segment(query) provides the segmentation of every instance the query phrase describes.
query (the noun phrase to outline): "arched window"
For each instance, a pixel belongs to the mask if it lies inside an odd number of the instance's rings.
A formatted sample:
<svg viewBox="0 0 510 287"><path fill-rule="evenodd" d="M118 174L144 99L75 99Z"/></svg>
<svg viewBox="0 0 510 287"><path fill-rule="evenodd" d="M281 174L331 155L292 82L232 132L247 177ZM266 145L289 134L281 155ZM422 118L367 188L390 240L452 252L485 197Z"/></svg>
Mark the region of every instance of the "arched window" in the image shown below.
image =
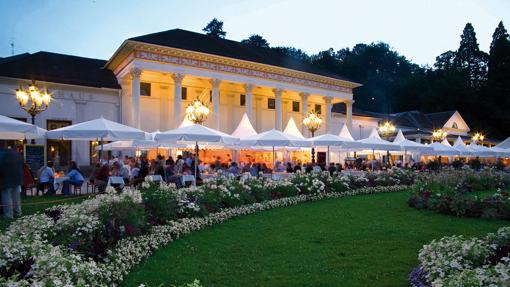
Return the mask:
<svg viewBox="0 0 510 287"><path fill-rule="evenodd" d="M456 122L455 121L452 125L453 130L454 129L458 129L458 126Z"/></svg>

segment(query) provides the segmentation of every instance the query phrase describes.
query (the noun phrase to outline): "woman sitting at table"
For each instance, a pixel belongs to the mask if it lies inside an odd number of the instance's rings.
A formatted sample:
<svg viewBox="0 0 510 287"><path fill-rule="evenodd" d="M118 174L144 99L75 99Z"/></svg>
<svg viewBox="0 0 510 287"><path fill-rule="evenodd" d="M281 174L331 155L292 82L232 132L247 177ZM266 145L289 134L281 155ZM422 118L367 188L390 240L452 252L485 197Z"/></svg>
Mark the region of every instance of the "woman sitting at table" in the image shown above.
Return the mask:
<svg viewBox="0 0 510 287"><path fill-rule="evenodd" d="M72 161L71 160L69 170L67 175L69 178L65 180L64 179L63 185L62 192L64 196L70 195L70 185L81 187L84 181L84 178L81 172L77 166L76 162Z"/></svg>
<svg viewBox="0 0 510 287"><path fill-rule="evenodd" d="M40 169L39 176L38 193L37 191L38 194L40 189L44 194L44 189L48 187L47 193L46 191L45 195L53 195L55 194L54 183L54 179L55 175L53 169L53 162L49 161L48 161L46 166L45 166Z"/></svg>

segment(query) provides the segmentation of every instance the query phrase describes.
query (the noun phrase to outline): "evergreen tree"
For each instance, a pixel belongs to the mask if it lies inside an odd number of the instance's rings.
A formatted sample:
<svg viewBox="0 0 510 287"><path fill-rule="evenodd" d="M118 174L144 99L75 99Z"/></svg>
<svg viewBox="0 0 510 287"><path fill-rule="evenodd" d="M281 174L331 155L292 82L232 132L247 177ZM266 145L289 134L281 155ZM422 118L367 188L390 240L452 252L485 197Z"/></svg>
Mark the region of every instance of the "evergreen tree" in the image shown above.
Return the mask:
<svg viewBox="0 0 510 287"><path fill-rule="evenodd" d="M247 44L250 45L261 48L269 48L269 44L268 41L261 36L257 34L253 34L247 39L242 40L241 43Z"/></svg>
<svg viewBox="0 0 510 287"><path fill-rule="evenodd" d="M483 83L487 76L487 67L488 55L484 52L480 50L478 45L475 31L471 23L467 23L462 34L459 48L457 51L455 60L458 67L468 75L468 82L469 86L479 88Z"/></svg>
<svg viewBox="0 0 510 287"><path fill-rule="evenodd" d="M204 33L205 31L207 35L209 35L221 38L225 38L227 32L223 31L223 22L215 18L213 18L203 29Z"/></svg>
<svg viewBox="0 0 510 287"><path fill-rule="evenodd" d="M504 26L501 20L493 35L490 50L488 68L488 77L490 84L496 84L498 85L508 83L510 78L510 40L509 35L507 31Z"/></svg>

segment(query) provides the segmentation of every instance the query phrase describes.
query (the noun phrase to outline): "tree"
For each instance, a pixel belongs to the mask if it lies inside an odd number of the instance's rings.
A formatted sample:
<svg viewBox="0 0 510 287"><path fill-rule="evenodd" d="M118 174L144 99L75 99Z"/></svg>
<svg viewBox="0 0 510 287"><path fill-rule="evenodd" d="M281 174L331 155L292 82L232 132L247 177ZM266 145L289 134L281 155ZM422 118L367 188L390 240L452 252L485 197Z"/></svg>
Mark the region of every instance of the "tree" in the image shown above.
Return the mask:
<svg viewBox="0 0 510 287"><path fill-rule="evenodd" d="M471 23L467 23L462 34L459 48L457 51L455 60L458 67L469 75L468 82L469 86L476 88L479 88L487 76L487 67L488 55L484 52L480 50L478 45L475 31Z"/></svg>
<svg viewBox="0 0 510 287"><path fill-rule="evenodd" d="M310 57L303 51L301 49L297 49L292 47L286 47L280 46L282 47L275 47L271 48L271 50L284 55L292 57L296 59L304 62L308 62L310 61Z"/></svg>
<svg viewBox="0 0 510 287"><path fill-rule="evenodd" d="M242 40L241 43L245 44L250 45L261 48L269 48L269 44L268 41L261 36L257 34L253 34L247 39Z"/></svg>
<svg viewBox="0 0 510 287"><path fill-rule="evenodd" d="M204 32L208 35L221 38L225 38L226 34L225 30L224 32L223 29L223 22L215 18L213 18L203 29Z"/></svg>
<svg viewBox="0 0 510 287"><path fill-rule="evenodd" d="M502 84L507 83L510 78L510 42L509 35L507 31L504 26L502 21L500 21L498 26L495 31L493 35L490 50L488 68L488 77L490 84Z"/></svg>

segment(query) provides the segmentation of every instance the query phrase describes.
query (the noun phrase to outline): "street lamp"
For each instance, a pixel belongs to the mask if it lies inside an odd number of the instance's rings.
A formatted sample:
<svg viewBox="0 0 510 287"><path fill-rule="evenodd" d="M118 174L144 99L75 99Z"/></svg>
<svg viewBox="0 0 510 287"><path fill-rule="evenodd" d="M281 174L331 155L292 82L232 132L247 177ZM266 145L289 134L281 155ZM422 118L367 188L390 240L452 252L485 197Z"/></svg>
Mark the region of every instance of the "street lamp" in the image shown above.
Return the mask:
<svg viewBox="0 0 510 287"><path fill-rule="evenodd" d="M43 93L35 84L35 80L31 83L26 90L20 85L19 89L16 89L16 98L21 108L31 115L31 120L32 124L35 124L35 116L40 113L44 111L48 108L52 98L50 94L46 88ZM32 144L36 142L32 138Z"/></svg>
<svg viewBox="0 0 510 287"><path fill-rule="evenodd" d="M443 129L438 129L434 131L433 130L432 136L433 140L440 141L444 140L448 135L448 133L447 132L442 130Z"/></svg>
<svg viewBox="0 0 510 287"><path fill-rule="evenodd" d="M318 130L319 129L322 122L322 120L319 115L319 114L314 111L312 111L303 119L303 123L311 133L312 137L314 137L314 132ZM312 147L312 164L315 163L315 149L316 148Z"/></svg>
<svg viewBox="0 0 510 287"><path fill-rule="evenodd" d="M210 111L208 107L198 99L196 99L190 103L186 109L186 116L189 120L195 124L202 124L206 121ZM196 185L198 169L198 152L199 148L198 145L198 141L196 141L195 146L195 156L194 165L195 185Z"/></svg>
<svg viewBox="0 0 510 287"><path fill-rule="evenodd" d="M396 128L391 122L387 121L385 123L380 125L378 128L379 133L388 141L389 141L390 134L391 135L396 132ZM387 152L387 162L389 162L390 154L388 149Z"/></svg>
<svg viewBox="0 0 510 287"><path fill-rule="evenodd" d="M472 138L472 141L476 143L479 142L481 142L481 145L483 145L483 141L485 138L485 136L481 133L477 132Z"/></svg>

